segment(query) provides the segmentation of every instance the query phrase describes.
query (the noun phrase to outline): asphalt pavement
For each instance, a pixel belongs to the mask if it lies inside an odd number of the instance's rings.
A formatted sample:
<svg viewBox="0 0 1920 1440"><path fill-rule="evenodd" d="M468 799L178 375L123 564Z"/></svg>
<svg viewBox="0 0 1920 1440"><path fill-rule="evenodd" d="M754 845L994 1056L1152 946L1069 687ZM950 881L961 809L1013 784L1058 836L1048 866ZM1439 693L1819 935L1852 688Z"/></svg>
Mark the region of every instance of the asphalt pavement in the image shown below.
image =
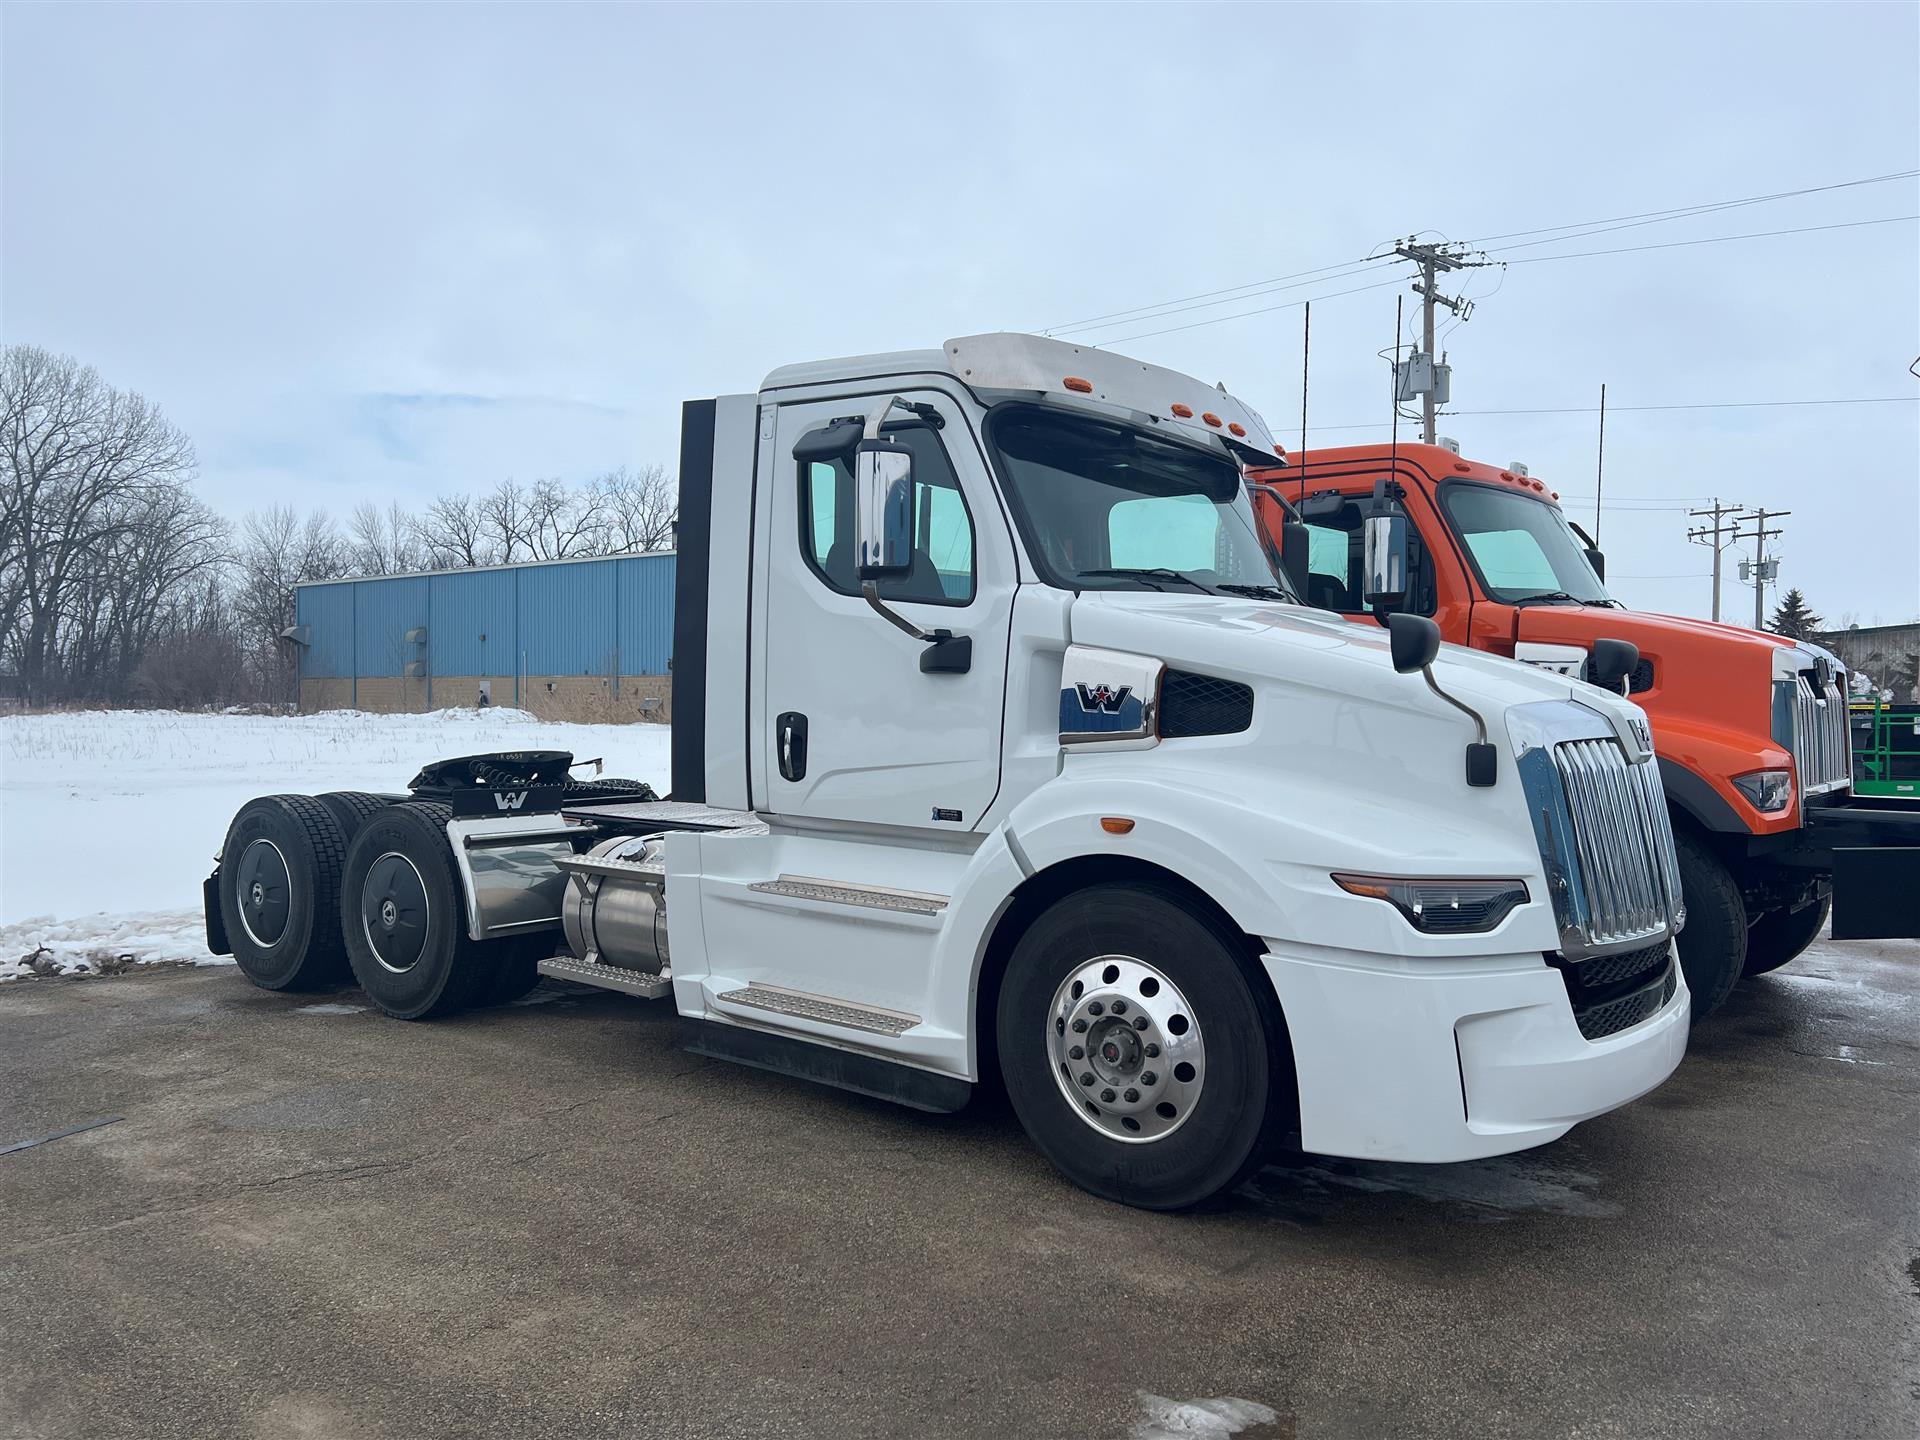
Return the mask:
<svg viewBox="0 0 1920 1440"><path fill-rule="evenodd" d="M0 1148L110 1119L0 1156L0 1435L15 1437L213 1437L1024 1436L1469 1437L1835 1436L1911 1440L1920 1430L1920 943L1818 945L1783 973L1743 985L1661 1090L1538 1151L1476 1164L1435 1168L1301 1159L1269 1168L1222 1209L1157 1216L1090 1199L1053 1175L1001 1104L938 1118L679 1051L670 1006L548 984L517 1005L428 1025L389 1021L351 989L313 997L262 993L231 968L150 970L111 978L26 980L0 986Z"/></svg>

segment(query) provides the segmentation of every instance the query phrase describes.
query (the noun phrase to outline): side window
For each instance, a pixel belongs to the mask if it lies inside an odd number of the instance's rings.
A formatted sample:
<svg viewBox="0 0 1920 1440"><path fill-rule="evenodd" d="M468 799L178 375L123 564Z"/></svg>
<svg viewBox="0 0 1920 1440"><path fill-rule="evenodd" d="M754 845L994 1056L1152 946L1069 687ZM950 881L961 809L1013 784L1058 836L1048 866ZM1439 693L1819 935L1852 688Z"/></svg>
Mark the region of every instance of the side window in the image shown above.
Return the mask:
<svg viewBox="0 0 1920 1440"><path fill-rule="evenodd" d="M1348 504L1321 523L1308 524L1309 556L1306 600L1312 606L1333 611L1356 612L1363 608L1359 596L1359 582L1362 572L1363 546L1358 505Z"/></svg>
<svg viewBox="0 0 1920 1440"><path fill-rule="evenodd" d="M975 591L974 529L965 499L938 433L923 423L886 427L885 434L910 448L914 457L914 552L911 572L879 583L879 596L892 601L939 604L967 604ZM833 590L850 596L860 593L856 572L852 477L845 460L800 462L798 484L800 545L809 566Z"/></svg>
<svg viewBox="0 0 1920 1440"><path fill-rule="evenodd" d="M1346 613L1369 613L1361 592L1364 582L1364 528L1360 504L1350 503L1308 525L1309 553L1306 601L1314 607ZM1409 543L1409 609L1414 613L1432 615L1436 607L1432 564L1418 530L1414 526Z"/></svg>

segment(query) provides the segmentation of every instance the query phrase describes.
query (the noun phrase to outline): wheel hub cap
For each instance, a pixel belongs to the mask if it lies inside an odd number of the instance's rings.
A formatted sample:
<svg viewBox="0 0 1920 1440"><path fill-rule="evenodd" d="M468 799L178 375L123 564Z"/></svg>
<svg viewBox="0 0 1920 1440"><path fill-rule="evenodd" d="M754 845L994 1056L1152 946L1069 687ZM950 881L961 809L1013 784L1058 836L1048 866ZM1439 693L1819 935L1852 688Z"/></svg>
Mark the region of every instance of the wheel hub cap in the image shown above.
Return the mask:
<svg viewBox="0 0 1920 1440"><path fill-rule="evenodd" d="M1158 967L1133 957L1106 954L1084 963L1068 975L1057 991L1047 1019L1049 1054L1060 1093L1084 1121L1113 1139L1139 1143L1160 1139L1178 1129L1198 1101L1205 1081L1205 1047L1200 1025L1184 995Z"/></svg>
<svg viewBox="0 0 1920 1440"><path fill-rule="evenodd" d="M251 842L242 854L237 871L237 889L240 897L239 918L248 938L265 950L279 943L286 933L290 911L290 871L283 854L272 841L260 837Z"/></svg>
<svg viewBox="0 0 1920 1440"><path fill-rule="evenodd" d="M429 906L424 881L411 860L395 851L381 855L369 869L362 886L361 913L368 944L380 966L390 971L403 974L419 962L425 947Z"/></svg>

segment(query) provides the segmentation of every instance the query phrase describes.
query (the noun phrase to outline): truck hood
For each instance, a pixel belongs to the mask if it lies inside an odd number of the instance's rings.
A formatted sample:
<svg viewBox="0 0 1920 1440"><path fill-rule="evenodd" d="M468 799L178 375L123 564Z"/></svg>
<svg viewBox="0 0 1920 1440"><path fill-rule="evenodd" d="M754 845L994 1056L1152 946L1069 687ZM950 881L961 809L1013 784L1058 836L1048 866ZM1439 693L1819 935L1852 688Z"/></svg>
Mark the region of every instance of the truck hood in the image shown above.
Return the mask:
<svg viewBox="0 0 1920 1440"><path fill-rule="evenodd" d="M1130 591L1085 591L1076 599L1070 619L1073 642L1155 657L1176 668L1193 668L1231 678L1313 687L1347 697L1455 715L1429 692L1419 676L1394 672L1386 629L1364 627L1306 607L1221 596ZM1619 698L1576 679L1445 643L1433 668L1440 687L1483 712L1490 730L1496 730L1496 713L1517 704L1574 698L1602 711L1627 710Z"/></svg>
<svg viewBox="0 0 1920 1440"><path fill-rule="evenodd" d="M1535 605L1518 610L1516 641L1565 644L1588 649L1597 637L1634 642L1651 674L1643 672L1632 697L1647 709L1659 731L1662 723L1718 730L1752 748L1772 746L1772 700L1774 683L1826 656L1837 671L1845 668L1822 646L1732 625L1637 611L1581 606ZM1752 768L1767 762L1757 757L1740 768Z"/></svg>

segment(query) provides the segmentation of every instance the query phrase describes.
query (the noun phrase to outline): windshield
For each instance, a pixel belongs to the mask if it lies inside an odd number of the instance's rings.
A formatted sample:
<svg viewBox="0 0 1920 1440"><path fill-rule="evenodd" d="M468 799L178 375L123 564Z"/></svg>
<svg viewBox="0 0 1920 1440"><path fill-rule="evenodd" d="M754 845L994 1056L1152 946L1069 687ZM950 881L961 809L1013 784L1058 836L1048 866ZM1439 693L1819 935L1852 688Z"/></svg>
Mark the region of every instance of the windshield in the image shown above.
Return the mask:
<svg viewBox="0 0 1920 1440"><path fill-rule="evenodd" d="M1466 548L1489 598L1511 604L1531 599L1590 604L1614 603L1586 557L1584 548L1558 507L1513 491L1464 482L1452 482L1439 487L1444 511Z"/></svg>
<svg viewBox="0 0 1920 1440"><path fill-rule="evenodd" d="M1222 591L1288 599L1295 598L1259 537L1237 466L1225 457L1118 422L1022 405L994 412L986 433L1028 545L1050 581L1065 588Z"/></svg>

